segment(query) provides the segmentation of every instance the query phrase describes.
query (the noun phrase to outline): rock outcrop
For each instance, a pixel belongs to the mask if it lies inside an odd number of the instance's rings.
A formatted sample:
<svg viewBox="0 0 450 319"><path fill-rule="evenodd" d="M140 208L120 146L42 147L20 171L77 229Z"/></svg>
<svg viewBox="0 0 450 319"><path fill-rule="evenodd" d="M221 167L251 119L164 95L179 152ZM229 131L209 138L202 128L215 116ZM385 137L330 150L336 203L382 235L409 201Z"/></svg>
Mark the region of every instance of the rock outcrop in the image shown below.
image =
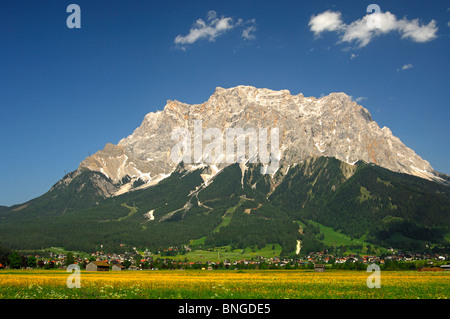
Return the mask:
<svg viewBox="0 0 450 319"><path fill-rule="evenodd" d="M204 103L191 105L176 101L169 100L163 110L147 114L142 123L131 135L119 141L117 145L107 144L104 149L87 158L80 164L80 168L84 168L102 173L114 183L123 184L120 193L133 189L132 185L144 187L154 184L170 175L179 163L173 161L172 150L177 141L172 139L172 133L177 128L187 129L191 136L190 143L193 161L189 165L194 168L205 163L194 156L194 146L195 126L201 123L203 130L216 127L222 134L224 142L227 129L240 128L246 130L253 128L258 132L259 128L278 129L279 137L279 153L271 153L272 158L277 157L284 166L294 165L312 156L322 156L333 157L350 164L362 161L375 164L394 171L414 175L431 180L441 180L439 173L434 171L430 164L405 145L386 127L381 128L372 118L369 111L355 102L346 93L334 93L320 98L306 97L302 94L292 95L286 90L276 91L246 86L238 86L230 89L217 88L212 96ZM206 164L217 170L230 164L220 156L214 161ZM211 140L207 139L201 141L204 148ZM223 145L224 153L227 146Z"/></svg>

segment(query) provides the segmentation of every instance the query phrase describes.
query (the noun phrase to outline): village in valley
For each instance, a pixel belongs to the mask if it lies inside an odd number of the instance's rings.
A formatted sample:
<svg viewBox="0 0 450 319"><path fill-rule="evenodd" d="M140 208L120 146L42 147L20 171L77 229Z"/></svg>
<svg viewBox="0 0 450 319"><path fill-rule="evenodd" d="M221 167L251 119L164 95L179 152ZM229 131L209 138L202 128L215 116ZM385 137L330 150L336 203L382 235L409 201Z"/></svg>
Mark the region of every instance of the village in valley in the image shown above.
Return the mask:
<svg viewBox="0 0 450 319"><path fill-rule="evenodd" d="M325 271L325 269L348 269L365 270L369 264L375 263L387 270L403 269L408 270L419 270L423 269L446 270L450 269L449 255L445 254L437 254L415 253L390 250L390 254L385 254L381 256L352 254L341 257L336 257L326 252L312 252L302 258L281 258L277 256L267 257L256 255L248 259L244 258L232 258L221 257L218 250L216 258L209 258L214 250L205 251L205 256L201 255L193 260L189 260L189 253L193 250L187 246L181 247L170 247L161 251L157 254L153 254L147 250L139 252L135 247L123 253L109 253L101 251L83 255L70 252L46 252L46 256L35 254L21 255L21 267L13 267L6 261L0 262L0 269L15 268L31 269L35 268L42 269L66 269L68 265L75 264L85 271L114 271L137 270L181 270L194 269L207 270L230 269L234 270L245 269L313 269L317 271ZM211 254L206 255L207 251Z"/></svg>

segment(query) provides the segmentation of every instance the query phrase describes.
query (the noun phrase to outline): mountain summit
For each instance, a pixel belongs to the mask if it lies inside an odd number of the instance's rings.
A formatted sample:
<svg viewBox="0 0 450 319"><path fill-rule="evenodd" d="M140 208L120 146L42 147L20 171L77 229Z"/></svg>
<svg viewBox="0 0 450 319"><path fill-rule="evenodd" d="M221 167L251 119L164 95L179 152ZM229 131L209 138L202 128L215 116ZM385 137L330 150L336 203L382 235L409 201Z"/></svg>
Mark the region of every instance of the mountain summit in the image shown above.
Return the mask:
<svg viewBox="0 0 450 319"><path fill-rule="evenodd" d="M210 128L218 128L224 136L227 128L278 128L280 154L276 154L285 168L289 167L313 156L333 157L341 161L352 165L359 161L375 164L393 171L417 176L430 180L440 181L439 173L434 171L430 164L405 145L386 127L381 128L372 118L369 111L355 102L346 93L333 93L320 98L306 97L302 94L293 95L287 90L277 91L246 86L239 86L227 89L218 87L205 103L191 105L176 101L169 100L162 111L147 114L142 123L131 135L119 141L117 145L107 144L104 149L86 158L79 167L102 173L114 183L121 183L115 194L121 194L134 188L154 185L171 174L178 164L172 160L171 151L176 142L171 138L173 130L177 128L186 128L194 135L194 121L201 121L203 129ZM230 163L212 162L212 173L216 172Z"/></svg>

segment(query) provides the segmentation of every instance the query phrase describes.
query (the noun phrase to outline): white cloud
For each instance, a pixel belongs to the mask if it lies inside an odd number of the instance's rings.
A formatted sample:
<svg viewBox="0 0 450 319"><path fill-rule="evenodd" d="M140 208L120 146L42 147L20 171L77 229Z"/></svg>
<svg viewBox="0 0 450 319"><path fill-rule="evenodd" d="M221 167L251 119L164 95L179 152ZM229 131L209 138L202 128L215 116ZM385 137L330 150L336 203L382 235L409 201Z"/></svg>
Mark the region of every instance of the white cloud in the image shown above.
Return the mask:
<svg viewBox="0 0 450 319"><path fill-rule="evenodd" d="M202 19L198 19L194 24L187 35L185 36L178 35L174 41L177 44L191 44L199 40L203 39L207 39L210 41L214 41L217 37L221 35L227 31L233 28L232 19L228 17L217 18L216 13L217 12L211 11L208 14L208 18L207 22L203 21Z"/></svg>
<svg viewBox="0 0 450 319"><path fill-rule="evenodd" d="M410 20L406 18L399 20L396 16L389 12L367 14L362 18L347 24L342 21L340 12L326 11L315 16L312 16L308 25L317 38L323 32L337 32L340 37L340 42L348 42L346 43L356 42L360 48L369 44L372 39L378 36L392 32L398 32L402 39L409 39L415 42L425 42L430 41L436 38L438 29L435 20L431 20L427 25L421 25L418 19Z"/></svg>
<svg viewBox="0 0 450 319"><path fill-rule="evenodd" d="M257 28L256 27L256 23L255 19L254 19L247 21L245 29L242 32L242 36L244 39L245 40L253 40L256 38L254 34L252 33L256 32Z"/></svg>
<svg viewBox="0 0 450 319"><path fill-rule="evenodd" d="M341 12L333 12L328 10L320 14L311 17L309 24L311 31L314 32L316 36L319 36L321 32L328 31L336 31L342 28L343 24L341 17Z"/></svg>
<svg viewBox="0 0 450 319"><path fill-rule="evenodd" d="M207 15L208 21L212 20L217 18L217 13L215 11L211 10L210 10Z"/></svg>
<svg viewBox="0 0 450 319"><path fill-rule="evenodd" d="M436 26L436 21L432 20L428 25L424 25L420 26L418 19L413 20L409 21L404 18L398 22L399 26L399 30L402 35L402 38L410 38L416 42L427 42L436 38L437 37L436 33L438 29Z"/></svg>
<svg viewBox="0 0 450 319"><path fill-rule="evenodd" d="M364 100L367 100L367 97L359 97L355 98L351 95L349 96L351 100L357 103L359 103Z"/></svg>
<svg viewBox="0 0 450 319"><path fill-rule="evenodd" d="M397 69L397 71L402 71L413 68L415 66L411 64L407 64L403 65L400 69Z"/></svg>
<svg viewBox="0 0 450 319"><path fill-rule="evenodd" d="M350 42L354 41L359 42L361 47L366 46L370 42L371 36L371 30L367 25L366 21L360 20L351 23L350 25L346 26L342 36L341 39L342 42Z"/></svg>
<svg viewBox="0 0 450 319"><path fill-rule="evenodd" d="M244 23L242 19L238 19L235 23L231 17L224 17L218 18L216 11L209 11L207 15L207 22L202 19L198 19L191 28L188 34L184 36L178 34L174 40L174 44L181 45L184 50L184 45L189 45L201 40L207 40L211 42L215 41L215 39L236 27L245 26L245 28L242 33L242 37L246 40L255 39L255 35L252 33L256 31L256 23L255 19L249 20Z"/></svg>

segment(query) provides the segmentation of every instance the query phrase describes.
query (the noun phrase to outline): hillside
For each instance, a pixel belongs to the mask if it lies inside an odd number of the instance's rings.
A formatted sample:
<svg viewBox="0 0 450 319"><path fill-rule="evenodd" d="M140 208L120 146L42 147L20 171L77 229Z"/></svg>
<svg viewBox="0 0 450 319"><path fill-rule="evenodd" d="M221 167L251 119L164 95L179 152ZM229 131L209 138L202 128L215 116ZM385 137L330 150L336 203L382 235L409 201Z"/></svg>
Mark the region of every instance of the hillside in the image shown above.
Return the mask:
<svg viewBox="0 0 450 319"><path fill-rule="evenodd" d="M432 246L449 247L444 235L449 234L450 218L450 190L447 186L410 175L393 172L375 165L362 162L352 165L327 157L312 157L294 166L282 166L274 176L262 175L257 164L233 164L224 168L206 184L201 174L208 173L208 168L186 169L181 165L168 177L156 185L109 198L92 195L100 193L89 189L89 180L98 177L96 172L85 171L77 176L69 186L60 189L56 187L39 198L24 205L0 212L0 240L10 248L37 249L54 246L61 246L69 250L94 251L102 245L104 250L119 251L121 244L155 251L166 247L186 245L196 239L204 238L204 247L229 246L233 248L243 248L251 246L262 248L269 244L281 245L283 255L295 254L297 239L302 242L302 254L332 246L320 234L318 223L351 238L362 238L373 245L403 249L422 250ZM75 189L82 200L72 199L80 206L74 207L70 201Z"/></svg>

